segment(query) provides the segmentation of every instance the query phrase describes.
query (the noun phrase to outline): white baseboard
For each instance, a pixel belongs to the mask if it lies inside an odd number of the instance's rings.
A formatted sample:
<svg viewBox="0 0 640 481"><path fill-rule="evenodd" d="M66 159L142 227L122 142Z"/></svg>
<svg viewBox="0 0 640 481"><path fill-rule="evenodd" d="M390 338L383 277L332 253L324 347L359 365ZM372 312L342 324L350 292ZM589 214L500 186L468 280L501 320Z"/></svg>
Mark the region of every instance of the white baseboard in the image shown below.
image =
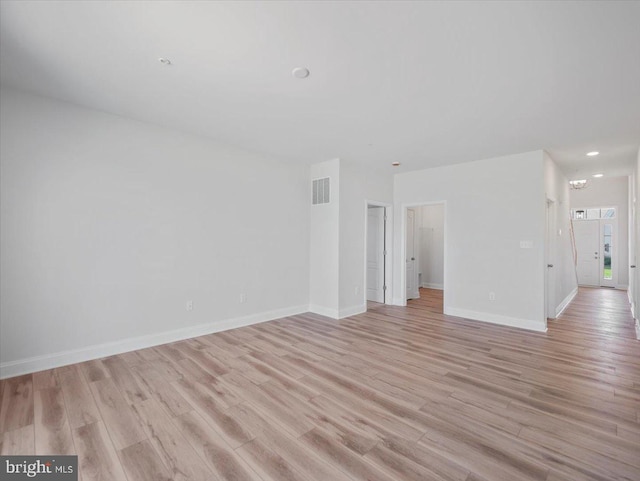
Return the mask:
<svg viewBox="0 0 640 481"><path fill-rule="evenodd" d="M619 290L628 290L629 285L620 284L616 286L616 289Z"/></svg>
<svg viewBox="0 0 640 481"><path fill-rule="evenodd" d="M445 314L458 317L501 325L540 332L546 332L547 330L546 322L514 318L495 314L448 307L445 310Z"/></svg>
<svg viewBox="0 0 640 481"><path fill-rule="evenodd" d="M576 287L557 307L555 311L555 317L559 317L562 313L578 293L578 287Z"/></svg>
<svg viewBox="0 0 640 481"><path fill-rule="evenodd" d="M402 298L394 297L392 300L391 305L398 306L406 306L406 299L403 300Z"/></svg>
<svg viewBox="0 0 640 481"><path fill-rule="evenodd" d="M341 319L359 314L363 313L367 311L367 305L365 304L360 304L362 305L358 305L347 308L341 309L339 311L339 319Z"/></svg>
<svg viewBox="0 0 640 481"><path fill-rule="evenodd" d="M317 314L334 319L339 319L339 312L337 309L329 308L322 306L312 304L308 306L308 311Z"/></svg>
<svg viewBox="0 0 640 481"><path fill-rule="evenodd" d="M444 286L443 284L433 283L424 283L424 281L421 285L422 288L427 288L440 290L444 290Z"/></svg>
<svg viewBox="0 0 640 481"><path fill-rule="evenodd" d="M639 340L640 340L640 321L636 320L635 323L636 338Z"/></svg>
<svg viewBox="0 0 640 481"><path fill-rule="evenodd" d="M308 311L308 306L304 305L274 310L226 320L132 338L60 352L0 363L0 379L31 373L118 354L209 334L303 313Z"/></svg>
<svg viewBox="0 0 640 481"><path fill-rule="evenodd" d="M341 309L338 310L321 306L315 305L310 305L307 311L317 314L334 319L341 319L366 312L367 311L367 307L366 303Z"/></svg>

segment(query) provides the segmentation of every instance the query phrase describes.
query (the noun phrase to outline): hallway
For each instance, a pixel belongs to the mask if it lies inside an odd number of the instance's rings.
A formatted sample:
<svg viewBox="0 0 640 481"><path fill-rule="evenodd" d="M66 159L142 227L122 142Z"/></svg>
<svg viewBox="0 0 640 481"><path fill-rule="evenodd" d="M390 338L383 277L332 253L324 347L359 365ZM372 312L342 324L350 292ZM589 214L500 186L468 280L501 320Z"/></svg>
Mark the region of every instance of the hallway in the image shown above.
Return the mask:
<svg viewBox="0 0 640 481"><path fill-rule="evenodd" d="M602 335L611 338L612 343L617 339L635 339L634 319L630 310L627 291L607 288L598 288L580 287L578 293L572 302L558 319L550 320L548 324L550 334L559 335L569 329L573 333L581 332L585 335Z"/></svg>

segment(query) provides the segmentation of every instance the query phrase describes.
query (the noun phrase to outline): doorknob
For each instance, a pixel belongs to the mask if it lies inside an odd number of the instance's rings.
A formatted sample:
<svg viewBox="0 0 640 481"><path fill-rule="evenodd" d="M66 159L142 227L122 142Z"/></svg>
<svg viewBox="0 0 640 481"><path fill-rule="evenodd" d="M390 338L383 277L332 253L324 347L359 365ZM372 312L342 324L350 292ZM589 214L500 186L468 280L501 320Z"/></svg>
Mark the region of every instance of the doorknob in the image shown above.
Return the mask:
<svg viewBox="0 0 640 481"><path fill-rule="evenodd" d="M413 257L411 257L411 260L413 261L416 259Z"/></svg>
<svg viewBox="0 0 640 481"><path fill-rule="evenodd" d="M630 268L636 268L636 265L630 265Z"/></svg>
<svg viewBox="0 0 640 481"><path fill-rule="evenodd" d="M549 268L553 268L555 266L552 264L547 264L548 269Z"/></svg>

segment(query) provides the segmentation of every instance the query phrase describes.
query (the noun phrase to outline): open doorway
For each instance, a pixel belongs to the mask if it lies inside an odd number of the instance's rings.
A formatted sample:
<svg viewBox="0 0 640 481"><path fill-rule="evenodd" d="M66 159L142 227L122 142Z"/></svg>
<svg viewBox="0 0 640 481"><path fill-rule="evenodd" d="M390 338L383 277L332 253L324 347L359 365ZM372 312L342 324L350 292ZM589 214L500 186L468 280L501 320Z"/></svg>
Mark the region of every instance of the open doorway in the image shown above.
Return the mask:
<svg viewBox="0 0 640 481"><path fill-rule="evenodd" d="M388 247L390 243L390 232L388 228L390 212L390 206L382 203L368 202L366 206L366 223L365 268L366 301L368 309L379 305L391 303L389 288L391 271L390 264L391 258Z"/></svg>
<svg viewBox="0 0 640 481"><path fill-rule="evenodd" d="M435 203L426 205L407 207L406 212L405 255L406 287L406 299L409 305L418 301L422 304L426 303L432 308L438 308L438 312L443 312L445 248L445 203Z"/></svg>

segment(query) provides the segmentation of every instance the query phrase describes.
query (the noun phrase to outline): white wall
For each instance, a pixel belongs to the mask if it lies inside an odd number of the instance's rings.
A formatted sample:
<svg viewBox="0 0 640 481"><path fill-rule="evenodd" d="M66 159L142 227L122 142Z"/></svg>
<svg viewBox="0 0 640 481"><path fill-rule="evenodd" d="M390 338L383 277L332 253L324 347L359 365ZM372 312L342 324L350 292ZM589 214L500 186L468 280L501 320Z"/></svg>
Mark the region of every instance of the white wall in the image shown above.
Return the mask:
<svg viewBox="0 0 640 481"><path fill-rule="evenodd" d="M339 227L340 209L340 158L311 165L308 183L310 190L314 179L329 177L331 185L330 192L330 203L311 205L311 189L307 201L310 219L310 255L309 259L310 271L310 311L335 318L339 318L339 245L340 231ZM302 258L300 262L306 262Z"/></svg>
<svg viewBox="0 0 640 481"><path fill-rule="evenodd" d="M589 179L587 188L577 190L571 190L570 197L571 208L594 207L617 207L617 222L618 228L617 243L614 247L618 253L617 266L618 276L617 287L627 288L629 281L628 271L629 261L629 244L628 223L629 213L628 209L629 197L628 192L629 180L627 176L621 177L593 179Z"/></svg>
<svg viewBox="0 0 640 481"><path fill-rule="evenodd" d="M554 318L564 309L577 293L577 281L570 230L571 225L570 214L570 197L568 180L564 175L550 156L544 151L545 187L546 199L552 201L551 208L555 210L550 214L555 224L555 228L550 234L551 243L547 261L555 266L547 271L549 276L553 276L550 283L552 290L546 294L551 297L554 312L549 315Z"/></svg>
<svg viewBox="0 0 640 481"><path fill-rule="evenodd" d="M367 201L374 201L392 204L393 200L393 180L390 175L378 172L374 172L355 163L343 159L341 164L340 185L340 233L339 314L340 318L366 311L366 244L365 240L367 208ZM387 246L387 250L391 252L391 246Z"/></svg>
<svg viewBox="0 0 640 481"><path fill-rule="evenodd" d="M2 377L63 363L195 335L230 326L307 310L309 298L309 168L226 147L205 139L52 100L1 89L1 171L0 260L1 264L0 357ZM193 311L186 312L185 300L193 300ZM240 293L246 293L246 303L240 303Z"/></svg>
<svg viewBox="0 0 640 481"><path fill-rule="evenodd" d="M311 165L310 180L331 176L331 203L311 206L310 215L311 230L310 237L310 311L337 319L366 311L366 285L365 281L366 253L366 219L367 201L387 202L391 204L393 200L393 184L391 176L374 172L359 165L343 159L336 159Z"/></svg>
<svg viewBox="0 0 640 481"><path fill-rule="evenodd" d="M419 245L418 257L419 261L419 272L421 275L421 287L443 289L444 283L444 204L436 204L423 206L417 209L418 213Z"/></svg>
<svg viewBox="0 0 640 481"><path fill-rule="evenodd" d="M446 201L445 293L445 313L480 320L536 330L546 330L544 306L544 253L545 207L543 153L538 151L395 175L394 181L395 211L395 245L399 246L394 257L394 303L402 305L405 282L403 269L405 218L405 206ZM531 248L520 248L520 241L530 242ZM495 293L495 301L488 300L490 291Z"/></svg>

